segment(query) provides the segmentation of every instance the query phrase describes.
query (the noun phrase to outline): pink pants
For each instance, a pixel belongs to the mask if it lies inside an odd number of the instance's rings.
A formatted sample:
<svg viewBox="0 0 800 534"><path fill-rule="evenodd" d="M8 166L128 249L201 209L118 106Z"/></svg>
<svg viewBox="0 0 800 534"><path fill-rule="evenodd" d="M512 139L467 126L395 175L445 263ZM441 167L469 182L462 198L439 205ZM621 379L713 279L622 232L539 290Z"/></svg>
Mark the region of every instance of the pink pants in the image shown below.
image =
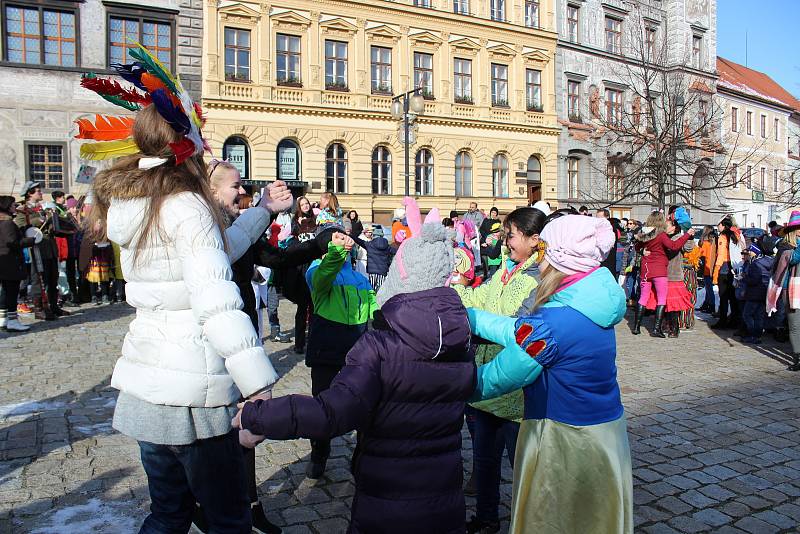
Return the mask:
<svg viewBox="0 0 800 534"><path fill-rule="evenodd" d="M660 306L665 306L667 301L668 283L668 277L656 277L646 281L642 279L639 305L646 306L650 297L651 289L655 289L657 305Z"/></svg>

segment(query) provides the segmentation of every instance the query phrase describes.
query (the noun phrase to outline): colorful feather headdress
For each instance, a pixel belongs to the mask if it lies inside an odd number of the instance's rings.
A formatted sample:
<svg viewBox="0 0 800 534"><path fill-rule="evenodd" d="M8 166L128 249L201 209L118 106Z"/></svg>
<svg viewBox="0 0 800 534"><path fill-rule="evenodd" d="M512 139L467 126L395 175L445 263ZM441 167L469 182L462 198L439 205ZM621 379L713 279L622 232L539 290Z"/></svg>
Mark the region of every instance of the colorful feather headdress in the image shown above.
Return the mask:
<svg viewBox="0 0 800 534"><path fill-rule="evenodd" d="M177 165L194 155L201 155L208 147L200 132L203 122L202 111L199 105L194 103L177 76L173 76L156 57L143 46L137 43L138 48L129 50L129 54L135 61L130 64L111 64L112 68L126 81L133 84L134 88L124 88L119 82L106 78L100 78L91 73L84 75L81 81L82 86L95 92L104 99L130 111L137 111L144 106L153 105L161 116L183 138L178 143L169 143ZM117 117L97 115L94 124L88 119L76 120L79 128L78 139L91 139L99 142L82 144L80 152L81 158L96 160L108 159L141 152L131 136L134 120L129 117ZM139 162L139 168L152 168L166 163L169 159L157 157L142 157Z"/></svg>

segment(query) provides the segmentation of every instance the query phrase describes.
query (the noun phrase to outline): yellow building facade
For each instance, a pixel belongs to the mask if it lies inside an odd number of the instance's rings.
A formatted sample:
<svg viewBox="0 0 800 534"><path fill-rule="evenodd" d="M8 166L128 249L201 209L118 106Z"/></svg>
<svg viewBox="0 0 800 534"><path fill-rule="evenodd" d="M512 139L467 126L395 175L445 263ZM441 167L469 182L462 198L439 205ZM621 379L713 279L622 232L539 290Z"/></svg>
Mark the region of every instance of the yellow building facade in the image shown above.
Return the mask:
<svg viewBox="0 0 800 534"><path fill-rule="evenodd" d="M205 6L203 74L203 106L208 120L204 131L214 151L236 161L249 183L256 185L282 177L314 200L325 190L335 191L344 209L357 209L363 219L386 223L405 192L405 150L402 124L391 115L392 97L420 86L425 105L410 131L410 188L424 211L433 207L463 210L473 201L486 210L495 204L504 213L535 200L557 198L557 128L554 88L556 34L552 0L434 0L413 2L380 0L295 0L283 2L209 0Z"/></svg>

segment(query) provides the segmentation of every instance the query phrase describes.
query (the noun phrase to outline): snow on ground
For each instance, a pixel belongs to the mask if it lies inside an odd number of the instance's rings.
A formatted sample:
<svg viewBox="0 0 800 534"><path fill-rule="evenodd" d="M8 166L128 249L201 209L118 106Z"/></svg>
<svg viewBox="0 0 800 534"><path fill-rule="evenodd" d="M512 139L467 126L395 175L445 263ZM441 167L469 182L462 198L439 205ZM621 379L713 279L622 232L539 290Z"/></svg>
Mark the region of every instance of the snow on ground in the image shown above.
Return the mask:
<svg viewBox="0 0 800 534"><path fill-rule="evenodd" d="M11 417L20 416L49 411L62 408L66 405L64 402L56 401L49 402L31 401L25 401L20 403L4 405L0 406L0 419L5 419Z"/></svg>
<svg viewBox="0 0 800 534"><path fill-rule="evenodd" d="M49 514L42 516L40 527L30 533L33 534L87 534L92 533L115 534L126 534L136 531L139 521L127 514L130 510L124 503L116 502L104 502L99 499L90 499L86 504L70 506L57 510Z"/></svg>

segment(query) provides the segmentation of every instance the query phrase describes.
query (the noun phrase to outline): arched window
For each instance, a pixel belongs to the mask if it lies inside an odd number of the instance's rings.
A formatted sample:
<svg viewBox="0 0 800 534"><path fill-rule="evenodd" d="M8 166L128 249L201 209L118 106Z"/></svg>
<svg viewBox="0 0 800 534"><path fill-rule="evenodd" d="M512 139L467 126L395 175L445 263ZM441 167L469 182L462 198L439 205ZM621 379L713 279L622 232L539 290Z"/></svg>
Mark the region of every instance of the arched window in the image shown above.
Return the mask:
<svg viewBox="0 0 800 534"><path fill-rule="evenodd" d="M507 157L502 154L498 154L494 157L492 165L493 187L493 196L498 197L508 197L508 177L509 165Z"/></svg>
<svg viewBox="0 0 800 534"><path fill-rule="evenodd" d="M433 156L430 150L423 148L417 152L415 160L415 179L414 186L416 195L433 195L433 179L434 163Z"/></svg>
<svg viewBox="0 0 800 534"><path fill-rule="evenodd" d="M277 146L277 159L278 179L288 181L293 181L300 180L302 176L301 159L301 151L299 145L294 141L290 139L283 139Z"/></svg>
<svg viewBox="0 0 800 534"><path fill-rule="evenodd" d="M580 159L576 157L570 157L567 161L568 194L568 198L573 199L578 199L579 181Z"/></svg>
<svg viewBox="0 0 800 534"><path fill-rule="evenodd" d="M223 159L226 159L238 169L242 180L252 180L249 174L250 158L250 153L249 146L246 140L238 136L232 136L227 138L223 145Z"/></svg>
<svg viewBox="0 0 800 534"><path fill-rule="evenodd" d="M541 183L541 164L539 158L535 156L530 156L527 162L527 180L530 182L534 182Z"/></svg>
<svg viewBox="0 0 800 534"><path fill-rule="evenodd" d="M333 143L328 148L326 154L326 191L337 193L346 193L347 171L348 163L346 150L342 144L338 143Z"/></svg>
<svg viewBox="0 0 800 534"><path fill-rule="evenodd" d="M390 194L391 172L392 165L391 163L392 157L390 152L387 147L380 145L373 150L372 157L372 194L382 194L386 195Z"/></svg>
<svg viewBox="0 0 800 534"><path fill-rule="evenodd" d="M460 197L465 196L472 196L472 174L473 170L472 159L469 153L465 150L457 153L455 160L455 195Z"/></svg>

